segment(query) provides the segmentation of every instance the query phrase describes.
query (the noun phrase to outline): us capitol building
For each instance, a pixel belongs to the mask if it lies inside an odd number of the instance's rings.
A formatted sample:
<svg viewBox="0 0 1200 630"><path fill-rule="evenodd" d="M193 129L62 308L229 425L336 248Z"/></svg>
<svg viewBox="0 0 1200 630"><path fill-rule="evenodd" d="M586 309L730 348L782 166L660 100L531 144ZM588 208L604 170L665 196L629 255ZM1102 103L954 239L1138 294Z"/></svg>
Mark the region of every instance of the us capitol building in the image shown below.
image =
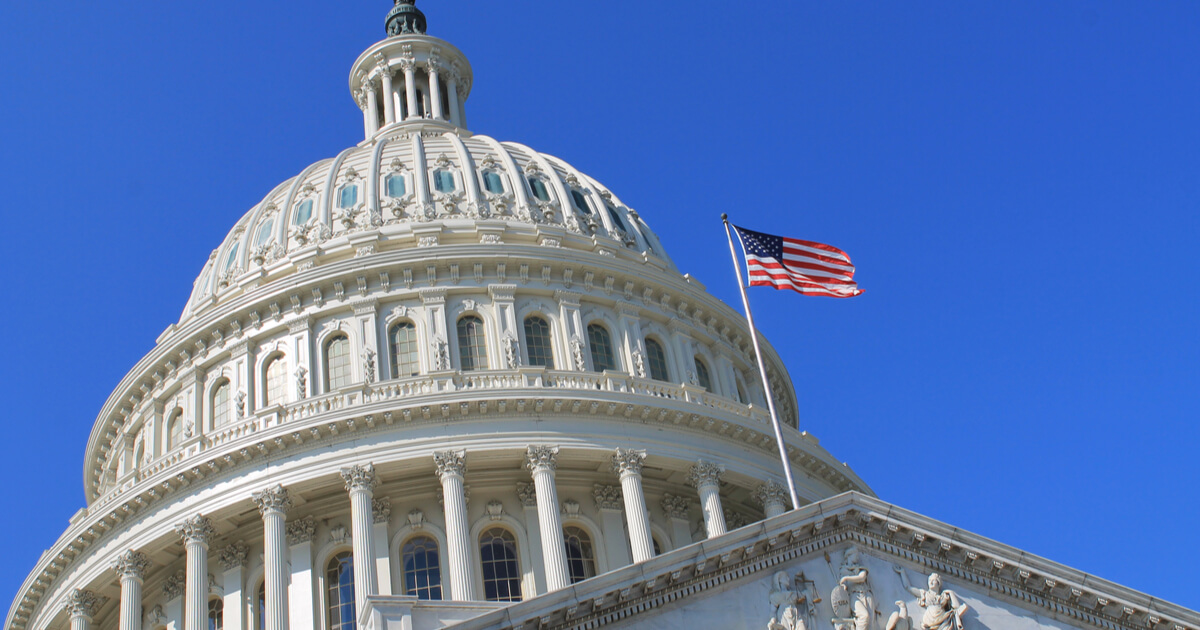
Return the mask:
<svg viewBox="0 0 1200 630"><path fill-rule="evenodd" d="M95 422L83 460L87 505L31 571L7 613L6 630L370 630L599 628L825 630L1105 628L1199 630L1199 614L882 502L864 482L797 427L796 402L786 368L768 346L763 350L803 506L791 511L745 319L678 270L646 221L607 187L558 158L468 131L466 104L474 78L468 60L456 46L426 34L426 18L411 0L399 0L387 17L387 37L367 49L351 67L350 90L363 115L365 140L279 184L246 213L205 263L182 315L112 393Z"/></svg>

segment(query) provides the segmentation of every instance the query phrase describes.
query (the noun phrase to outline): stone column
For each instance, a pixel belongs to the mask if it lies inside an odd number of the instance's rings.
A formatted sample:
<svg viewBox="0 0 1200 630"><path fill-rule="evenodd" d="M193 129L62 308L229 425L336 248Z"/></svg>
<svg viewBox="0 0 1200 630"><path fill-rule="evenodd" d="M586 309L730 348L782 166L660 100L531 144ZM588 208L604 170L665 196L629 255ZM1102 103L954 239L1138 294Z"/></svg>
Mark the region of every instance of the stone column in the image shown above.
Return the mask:
<svg viewBox="0 0 1200 630"><path fill-rule="evenodd" d="M627 523L634 562L642 562L654 556L649 517L645 502L641 474L646 455L645 451L618 448L612 458L613 469L621 481Z"/></svg>
<svg viewBox="0 0 1200 630"><path fill-rule="evenodd" d="M374 545L378 590L379 595L393 595L393 590L391 576L390 551L388 540L388 527L391 511L390 499L386 497L372 500L372 535L374 539Z"/></svg>
<svg viewBox="0 0 1200 630"><path fill-rule="evenodd" d="M312 516L290 522L287 526L287 540L290 547L291 567L289 598L290 630L313 630L317 613L314 601L316 578L313 566L313 540L315 533L315 522Z"/></svg>
<svg viewBox="0 0 1200 630"><path fill-rule="evenodd" d="M689 483L697 489L703 511L704 520L707 537L711 539L726 533L726 525L719 492L720 475L724 472L723 467L700 459L691 469L689 475Z"/></svg>
<svg viewBox="0 0 1200 630"><path fill-rule="evenodd" d="M689 513L690 502L687 498L666 493L661 503L662 508L671 521L672 527L672 537L675 550L693 543Z"/></svg>
<svg viewBox="0 0 1200 630"><path fill-rule="evenodd" d="M439 64L436 60L431 58L427 64L430 89L430 100L432 112L432 118L436 120L440 120L444 118L443 109L441 98L439 75Z"/></svg>
<svg viewBox="0 0 1200 630"><path fill-rule="evenodd" d="M626 529L623 508L622 492L619 486L595 484L593 492L596 507L600 514L601 520L602 534L608 560L608 569L613 570L626 566L631 563L630 546L625 533Z"/></svg>
<svg viewBox="0 0 1200 630"><path fill-rule="evenodd" d="M415 80L415 60L411 57L405 57L400 59L400 64L404 75L407 111L407 119L413 119L419 116L418 112L417 95Z"/></svg>
<svg viewBox="0 0 1200 630"><path fill-rule="evenodd" d="M113 564L113 569L119 575L121 590L121 595L118 630L141 630L142 612L142 588L145 571L150 565L149 558L143 553L133 550L129 550L119 556Z"/></svg>
<svg viewBox="0 0 1200 630"><path fill-rule="evenodd" d="M527 532L530 561L534 567L543 566L543 561L541 542L541 534L538 522L537 511L537 496L533 483L517 482L517 494L522 504L524 520ZM536 594L540 595L546 593L546 580L543 572L533 571Z"/></svg>
<svg viewBox="0 0 1200 630"><path fill-rule="evenodd" d="M235 542L222 549L218 556L218 561L224 571L223 578L224 595L223 600L223 620L224 630L246 630L247 626L244 616L246 609L244 595L245 586L244 581L244 570L249 550L248 546L242 542Z"/></svg>
<svg viewBox="0 0 1200 630"><path fill-rule="evenodd" d="M207 630L207 599L209 588L207 554L210 542L215 532L210 520L202 515L198 514L175 526L176 531L183 539L186 553L184 612L184 630Z"/></svg>
<svg viewBox="0 0 1200 630"><path fill-rule="evenodd" d="M787 506L790 502L787 489L774 480L769 480L758 487L752 494L752 498L763 506L767 519L784 514L787 510Z"/></svg>
<svg viewBox="0 0 1200 630"><path fill-rule="evenodd" d="M550 592L562 589L570 585L565 549L565 542L561 523L555 479L555 474L559 449L551 446L533 445L527 448L527 465L533 478L538 506L538 519L541 536L547 587Z"/></svg>
<svg viewBox="0 0 1200 630"><path fill-rule="evenodd" d="M286 561L286 529L285 516L292 503L286 489L280 485L275 485L252 495L253 500L259 509L264 522L264 570L265 592L265 622L263 626L264 630L286 630L288 626L288 608L287 597L288 579Z"/></svg>
<svg viewBox="0 0 1200 630"><path fill-rule="evenodd" d="M458 83L460 79L457 73L452 67L447 77L447 89L449 101L449 121L456 126L463 127L459 114L460 110L460 104L458 92Z"/></svg>
<svg viewBox="0 0 1200 630"><path fill-rule="evenodd" d="M368 125L368 133L374 135L378 130L378 97L373 78L368 77L363 79L362 84L362 89L367 99Z"/></svg>
<svg viewBox="0 0 1200 630"><path fill-rule="evenodd" d="M352 546L355 587L356 610L366 610L366 596L377 594L377 584L374 560L374 540L372 536L372 510L373 490L377 483L377 478L373 465L365 464L341 469L340 473L350 497L352 526Z"/></svg>
<svg viewBox="0 0 1200 630"><path fill-rule="evenodd" d="M65 607L70 623L70 630L90 630L93 618L100 606L101 602L100 598L90 590L80 589L75 589L68 595Z"/></svg>
<svg viewBox="0 0 1200 630"><path fill-rule="evenodd" d="M393 88L391 71L385 58L379 58L379 67L382 84L382 95L384 102L385 124L390 124L396 121L394 102L392 96Z"/></svg>
<svg viewBox="0 0 1200 630"><path fill-rule="evenodd" d="M438 475L442 485L449 561L450 585L451 599L455 601L475 601L475 583L472 568L469 527L464 486L465 465L465 451L441 451L433 453Z"/></svg>

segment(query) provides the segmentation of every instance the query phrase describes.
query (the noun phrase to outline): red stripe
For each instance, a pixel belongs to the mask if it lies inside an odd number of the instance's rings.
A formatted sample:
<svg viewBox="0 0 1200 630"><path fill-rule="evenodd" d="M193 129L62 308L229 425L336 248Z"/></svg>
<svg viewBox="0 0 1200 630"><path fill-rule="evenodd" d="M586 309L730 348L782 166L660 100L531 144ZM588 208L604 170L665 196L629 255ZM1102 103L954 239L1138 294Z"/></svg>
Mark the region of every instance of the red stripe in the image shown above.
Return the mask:
<svg viewBox="0 0 1200 630"><path fill-rule="evenodd" d="M822 261L809 255L799 256L785 251L782 258L782 262L789 264L807 264L810 268L825 269L838 272L845 272L852 275L856 269L853 265L845 264L836 264Z"/></svg>
<svg viewBox="0 0 1200 630"><path fill-rule="evenodd" d="M808 278L815 282L824 282L836 284L853 284L854 282L852 278L844 276L821 275L801 272L786 265L781 265L778 263L760 260L748 260L748 267L752 272L756 270L765 270L773 275L786 274Z"/></svg>
<svg viewBox="0 0 1200 630"><path fill-rule="evenodd" d="M801 246L813 248L832 253L843 258L846 262L850 262L850 258L846 252L836 247L827 244L786 237L780 237L785 244L796 244Z"/></svg>
<svg viewBox="0 0 1200 630"><path fill-rule="evenodd" d="M750 286L771 286L777 289L789 289L805 295L824 296L839 298L845 298L854 297L861 294L863 291L856 289L851 292L835 292L824 289L811 289L798 286L781 283L777 283L766 281L755 281L751 280Z"/></svg>
<svg viewBox="0 0 1200 630"><path fill-rule="evenodd" d="M749 272L751 276L767 277L773 280L788 280L803 283L810 283L816 285L820 285L838 289L846 287L851 287L858 286L853 281L849 282L819 278L785 272L775 271L758 268L750 268Z"/></svg>
<svg viewBox="0 0 1200 630"><path fill-rule="evenodd" d="M842 256L833 256L822 254L819 252L814 252L807 249L798 248L787 244L786 239L783 248L786 253L791 253L797 255L815 258L829 263L841 265L850 264L850 259L843 254Z"/></svg>
<svg viewBox="0 0 1200 630"><path fill-rule="evenodd" d="M857 285L842 286L840 285L829 285L807 282L791 278L773 278L762 276L751 276L751 286L758 284L766 284L784 286L791 288L801 288L807 290L827 291L828 292L841 294L846 293L852 293L858 290Z"/></svg>
<svg viewBox="0 0 1200 630"><path fill-rule="evenodd" d="M771 258L765 258L749 257L747 261L748 265L761 265L768 268L785 270L794 273L824 278L839 279L847 281L853 281L853 273L838 273L822 267L815 267L807 265L801 265L785 263L781 263Z"/></svg>

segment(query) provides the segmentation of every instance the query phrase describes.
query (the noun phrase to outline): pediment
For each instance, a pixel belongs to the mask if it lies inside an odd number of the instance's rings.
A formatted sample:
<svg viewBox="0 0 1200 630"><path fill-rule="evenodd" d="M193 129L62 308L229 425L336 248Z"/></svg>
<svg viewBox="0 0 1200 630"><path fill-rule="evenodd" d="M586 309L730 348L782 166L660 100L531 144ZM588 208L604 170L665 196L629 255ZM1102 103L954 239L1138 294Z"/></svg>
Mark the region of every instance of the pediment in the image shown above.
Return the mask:
<svg viewBox="0 0 1200 630"><path fill-rule="evenodd" d="M545 629L570 628L774 630L898 630L929 628L961 630L1109 629L1198 630L1200 614L856 493L846 493L711 539L449 627L456 630ZM929 585L929 575L938 573L943 586ZM843 576L853 576L844 590L835 590Z"/></svg>

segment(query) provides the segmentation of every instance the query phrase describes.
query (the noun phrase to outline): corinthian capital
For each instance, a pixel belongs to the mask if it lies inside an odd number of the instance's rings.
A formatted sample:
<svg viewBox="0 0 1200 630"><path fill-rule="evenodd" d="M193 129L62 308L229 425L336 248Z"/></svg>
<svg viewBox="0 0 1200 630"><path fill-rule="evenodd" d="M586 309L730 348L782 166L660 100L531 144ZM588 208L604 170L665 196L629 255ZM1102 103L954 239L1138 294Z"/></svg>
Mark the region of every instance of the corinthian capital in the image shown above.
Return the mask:
<svg viewBox="0 0 1200 630"><path fill-rule="evenodd" d="M182 523L175 526L176 531L184 540L185 544L198 543L207 546L214 535L215 531L210 520L202 515L198 514L189 518Z"/></svg>
<svg viewBox="0 0 1200 630"><path fill-rule="evenodd" d="M75 589L69 593L66 601L64 607L69 617L84 617L91 619L98 610L101 604L101 600L93 591L82 589Z"/></svg>
<svg viewBox="0 0 1200 630"><path fill-rule="evenodd" d="M239 541L229 545L222 549L217 560L225 571L229 571L239 567L245 566L249 549L245 543Z"/></svg>
<svg viewBox="0 0 1200 630"><path fill-rule="evenodd" d="M286 534L289 546L293 546L304 543L311 542L315 536L315 519L310 516L303 519L289 522L286 527Z"/></svg>
<svg viewBox="0 0 1200 630"><path fill-rule="evenodd" d="M660 505L670 518L688 519L689 513L690 501L686 498L666 493Z"/></svg>
<svg viewBox="0 0 1200 630"><path fill-rule="evenodd" d="M647 456L646 451L642 450L628 449L617 448L612 458L612 464L614 472L622 477L628 474L640 475L643 467L644 461Z"/></svg>
<svg viewBox="0 0 1200 630"><path fill-rule="evenodd" d="M373 523L387 523L390 517L391 511L390 498L373 499L372 503Z"/></svg>
<svg viewBox="0 0 1200 630"><path fill-rule="evenodd" d="M556 470L559 448L554 446L536 445L527 446L527 466L531 472L546 471L552 472Z"/></svg>
<svg viewBox="0 0 1200 630"><path fill-rule="evenodd" d="M444 451L438 451L433 454L435 464L439 478L442 479L447 475L456 475L461 477L465 475L466 468L465 455L465 451L459 451L448 450Z"/></svg>
<svg viewBox="0 0 1200 630"><path fill-rule="evenodd" d="M690 484L697 488L709 485L718 485L720 481L720 476L724 471L724 467L704 460L699 460L690 470L688 480Z"/></svg>
<svg viewBox="0 0 1200 630"><path fill-rule="evenodd" d="M756 488L752 493L752 499L759 503L764 508L771 504L788 505L790 501L788 490L774 480L769 480Z"/></svg>
<svg viewBox="0 0 1200 630"><path fill-rule="evenodd" d="M144 578L145 571L151 564L149 558L143 553L133 550L128 550L117 557L112 566L121 578L134 578L140 580Z"/></svg>
<svg viewBox="0 0 1200 630"><path fill-rule="evenodd" d="M369 491L374 489L378 482L375 470L372 464L367 464L363 465L356 465L346 468L341 469L340 473L345 483L346 491L365 490Z"/></svg>
<svg viewBox="0 0 1200 630"><path fill-rule="evenodd" d="M274 513L284 514L292 507L292 501L289 496L287 490L281 485L278 484L258 492L253 493L252 499L258 508L262 516L265 517L269 514Z"/></svg>

